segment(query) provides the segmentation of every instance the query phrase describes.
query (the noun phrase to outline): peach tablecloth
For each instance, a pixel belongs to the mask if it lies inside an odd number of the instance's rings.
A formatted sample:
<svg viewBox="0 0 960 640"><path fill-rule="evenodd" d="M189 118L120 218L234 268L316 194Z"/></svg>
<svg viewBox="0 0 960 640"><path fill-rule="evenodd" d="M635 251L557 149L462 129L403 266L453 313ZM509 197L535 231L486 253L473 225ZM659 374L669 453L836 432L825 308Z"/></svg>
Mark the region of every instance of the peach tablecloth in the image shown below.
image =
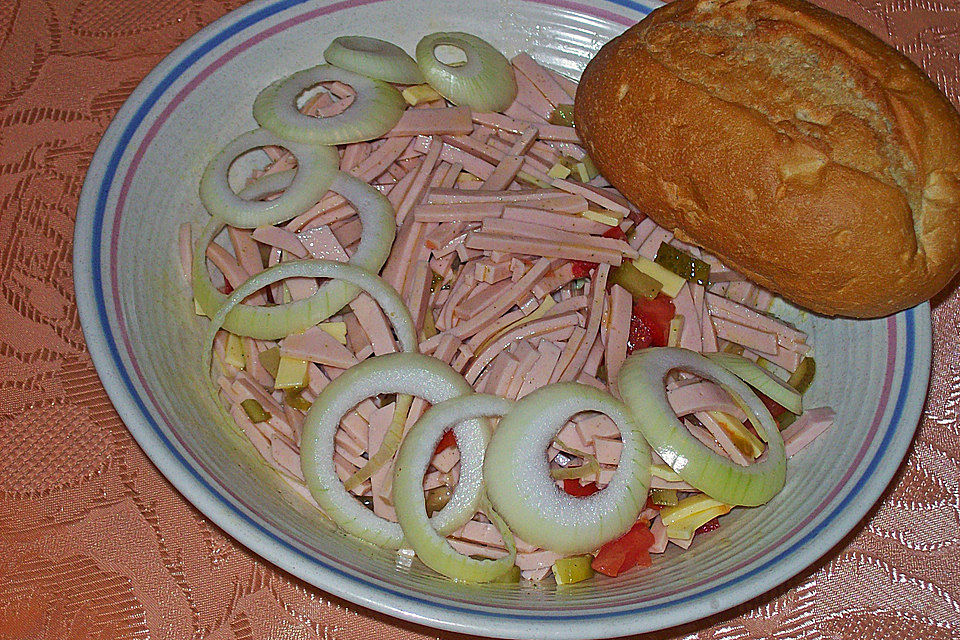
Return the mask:
<svg viewBox="0 0 960 640"><path fill-rule="evenodd" d="M100 136L127 95L161 58L198 29L242 3L237 0L0 0L0 401L0 639L310 639L461 637L403 623L335 599L262 561L227 537L174 490L138 448L109 402L88 355L79 323L72 284L71 249L74 216L82 181ZM960 638L960 294L956 282L934 305L934 361L931 389L922 424L905 464L881 501L855 531L825 558L780 589L712 619L654 635L658 638ZM821 4L856 20L907 53L944 89L956 106L960 101L960 0L820 0Z"/></svg>

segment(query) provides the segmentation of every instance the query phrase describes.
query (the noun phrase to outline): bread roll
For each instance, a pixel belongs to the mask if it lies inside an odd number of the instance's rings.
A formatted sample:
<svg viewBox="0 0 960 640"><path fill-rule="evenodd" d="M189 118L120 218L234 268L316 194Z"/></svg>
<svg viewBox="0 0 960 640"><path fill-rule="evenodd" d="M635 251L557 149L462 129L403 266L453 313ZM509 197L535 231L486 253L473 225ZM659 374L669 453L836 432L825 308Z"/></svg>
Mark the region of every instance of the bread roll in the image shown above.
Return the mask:
<svg viewBox="0 0 960 640"><path fill-rule="evenodd" d="M916 65L855 24L800 0L679 0L658 9L622 35L605 45L584 70L575 101L575 124L587 150L602 174L639 208L683 240L696 243L759 284L804 307L823 314L875 318L918 304L939 292L960 269L960 116Z"/></svg>

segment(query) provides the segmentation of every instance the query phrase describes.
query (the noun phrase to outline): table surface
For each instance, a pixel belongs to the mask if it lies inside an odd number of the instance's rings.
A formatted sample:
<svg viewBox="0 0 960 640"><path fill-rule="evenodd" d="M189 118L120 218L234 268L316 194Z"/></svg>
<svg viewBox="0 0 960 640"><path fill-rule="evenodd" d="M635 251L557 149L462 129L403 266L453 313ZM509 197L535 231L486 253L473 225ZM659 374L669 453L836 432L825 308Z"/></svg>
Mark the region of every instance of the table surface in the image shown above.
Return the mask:
<svg viewBox="0 0 960 640"><path fill-rule="evenodd" d="M134 87L160 59L198 29L243 3L236 0L0 0L0 409L0 638L307 639L465 637L404 623L329 596L261 560L226 536L174 490L139 449L112 407L94 369L81 333L72 284L71 245L79 191L93 152L110 119ZM960 636L960 323L960 290L956 282L933 302L934 354L930 392L918 434L903 466L882 499L859 526L828 555L781 588L707 620L655 634L650 638L954 638ZM919 63L957 106L960 102L960 0L819 0L821 4L867 27Z"/></svg>

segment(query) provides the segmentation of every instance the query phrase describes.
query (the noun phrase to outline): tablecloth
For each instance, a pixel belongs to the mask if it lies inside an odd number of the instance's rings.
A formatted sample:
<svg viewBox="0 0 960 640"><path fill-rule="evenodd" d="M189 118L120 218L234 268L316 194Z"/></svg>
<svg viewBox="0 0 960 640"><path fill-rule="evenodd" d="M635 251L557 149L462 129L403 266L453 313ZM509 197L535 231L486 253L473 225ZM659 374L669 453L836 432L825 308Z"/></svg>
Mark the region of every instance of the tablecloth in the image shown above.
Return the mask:
<svg viewBox="0 0 960 640"><path fill-rule="evenodd" d="M235 639L464 638L402 622L341 601L262 561L219 530L175 491L136 445L112 407L90 360L80 327L72 284L71 243L79 191L97 142L124 99L162 57L203 26L242 3L237 0L0 0L0 503L0 639ZM933 302L934 356L930 393L919 430L905 462L881 500L858 527L828 555L787 584L732 611L650 636L657 638L951 638L960 636L960 295L956 282ZM960 103L960 0L819 0L821 4L866 26L918 62L956 105Z"/></svg>

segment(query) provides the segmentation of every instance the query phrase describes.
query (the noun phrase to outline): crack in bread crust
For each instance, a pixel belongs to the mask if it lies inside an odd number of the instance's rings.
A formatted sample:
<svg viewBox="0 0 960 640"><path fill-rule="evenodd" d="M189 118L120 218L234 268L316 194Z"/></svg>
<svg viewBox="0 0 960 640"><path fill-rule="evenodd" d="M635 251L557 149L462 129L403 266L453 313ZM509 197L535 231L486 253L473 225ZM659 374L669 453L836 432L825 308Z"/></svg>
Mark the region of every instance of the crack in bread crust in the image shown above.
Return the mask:
<svg viewBox="0 0 960 640"><path fill-rule="evenodd" d="M833 163L865 174L901 190L917 220L921 202L917 188L917 168L882 83L859 67L844 51L789 22L769 16L764 3L754 3L749 14L725 12L713 2L711 11L688 10L673 21L659 24L644 32L641 39L649 54L680 79L698 87L714 97L762 113L774 129L825 154ZM872 145L865 147L862 141L871 139Z"/></svg>

